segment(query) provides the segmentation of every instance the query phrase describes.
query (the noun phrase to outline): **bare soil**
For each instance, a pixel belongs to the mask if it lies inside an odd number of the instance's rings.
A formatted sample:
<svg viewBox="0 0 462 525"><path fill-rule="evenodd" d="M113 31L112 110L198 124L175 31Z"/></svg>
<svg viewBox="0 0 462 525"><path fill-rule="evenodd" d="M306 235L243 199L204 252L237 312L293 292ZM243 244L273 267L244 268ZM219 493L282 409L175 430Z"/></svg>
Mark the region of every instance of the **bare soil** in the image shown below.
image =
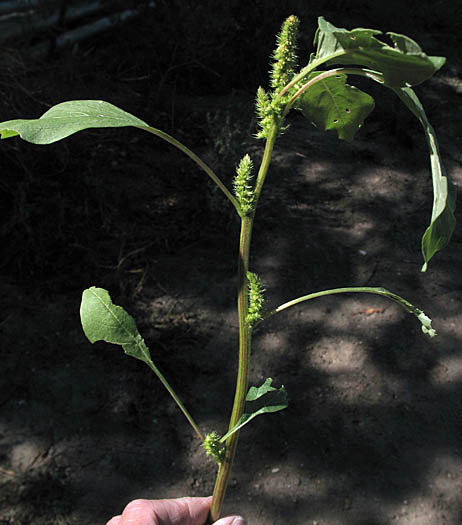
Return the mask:
<svg viewBox="0 0 462 525"><path fill-rule="evenodd" d="M126 357L118 347L87 342L79 325L80 290L91 285L103 286L134 315L156 363L170 380L204 431L224 432L232 403L236 368L237 329L235 279L238 224L227 204L195 168L170 148L131 130L78 135L62 145L40 148L16 143L6 146L4 164L19 180L7 179L9 228L0 287L2 355L0 390L0 524L102 524L135 497L157 498L212 494L216 468L171 400L145 364ZM462 237L458 228L449 247L433 259L426 273L421 273L420 239L431 217L432 186L425 138L418 126L389 93L378 95L376 112L352 144L318 132L296 115L278 144L256 220L251 268L264 280L268 309L308 292L344 286L383 286L412 301L431 317L439 336L431 340L421 333L417 320L381 297L363 294L331 296L299 305L267 320L255 330L251 377L252 385L270 377L289 391L289 409L257 419L243 430L224 511L238 511L254 525L314 525L457 524L462 522L462 362L461 281ZM234 164L247 151L258 161L262 145L251 138L253 94L239 88L227 93L177 94L159 120L178 129L180 139L195 135L190 141L230 184ZM448 173L458 190L462 185L462 155L459 149L462 84L451 68L417 90L437 132ZM53 103L95 90L94 78L105 73L85 69L79 49L73 58L52 57L42 71L23 73L18 82L36 98ZM108 64L110 79L97 84L108 98L157 126L156 119L142 103L147 87L120 62L119 79ZM66 80L63 96L45 95L50 72L59 70ZM92 64L103 64L111 52L108 37L93 54Z"/></svg>

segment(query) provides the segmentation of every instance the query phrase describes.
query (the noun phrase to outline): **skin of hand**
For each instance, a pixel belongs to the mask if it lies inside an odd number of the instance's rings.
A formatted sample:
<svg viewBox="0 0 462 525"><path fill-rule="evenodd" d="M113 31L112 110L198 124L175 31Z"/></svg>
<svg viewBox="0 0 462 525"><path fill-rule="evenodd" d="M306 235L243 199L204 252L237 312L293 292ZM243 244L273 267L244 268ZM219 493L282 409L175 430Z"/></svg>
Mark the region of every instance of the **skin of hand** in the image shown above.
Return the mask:
<svg viewBox="0 0 462 525"><path fill-rule="evenodd" d="M121 515L115 516L108 521L106 525L204 525L208 515L212 498L210 497L185 497L177 499L150 500L138 499L131 502L126 506ZM245 520L239 516L227 516L216 521L214 525L245 525Z"/></svg>

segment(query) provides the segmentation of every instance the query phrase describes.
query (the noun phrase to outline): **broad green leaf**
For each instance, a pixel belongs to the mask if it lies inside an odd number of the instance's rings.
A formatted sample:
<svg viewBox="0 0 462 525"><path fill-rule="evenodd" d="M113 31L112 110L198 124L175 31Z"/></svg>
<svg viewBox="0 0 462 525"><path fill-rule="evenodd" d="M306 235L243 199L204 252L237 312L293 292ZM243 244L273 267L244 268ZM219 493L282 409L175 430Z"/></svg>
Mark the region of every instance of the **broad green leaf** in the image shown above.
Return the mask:
<svg viewBox="0 0 462 525"><path fill-rule="evenodd" d="M60 140L80 131L91 128L112 128L132 126L139 128L161 138L176 147L192 159L217 185L241 215L241 209L239 203L215 173L195 154L191 150L174 138L161 130L151 127L138 118L107 102L99 100L78 100L64 102L52 107L38 119L25 119L11 120L0 123L0 138L8 138L18 136L27 141L36 144L49 144Z"/></svg>
<svg viewBox="0 0 462 525"><path fill-rule="evenodd" d="M122 307L114 305L108 292L103 288L92 287L83 291L80 312L82 326L85 334L91 343L102 340L112 344L121 345L126 354L145 362L154 372L177 404L199 437L203 442L204 438L199 428L179 398L158 368L154 364L151 358L149 350L137 329L135 321Z"/></svg>
<svg viewBox="0 0 462 525"><path fill-rule="evenodd" d="M143 339L139 333L134 320L122 307L113 304L108 292L101 288L92 287L83 291L80 313L82 326L85 334L91 343L101 340L114 344L121 345L125 353L143 361L150 365L152 364L150 353Z"/></svg>
<svg viewBox="0 0 462 525"><path fill-rule="evenodd" d="M149 128L146 123L134 116L107 102L99 100L75 100L61 103L51 108L38 119L24 119L12 120L0 123L0 134L3 139L19 135L22 139L35 144L49 144L67 137L79 131L91 128L113 128L131 126Z"/></svg>
<svg viewBox="0 0 462 525"><path fill-rule="evenodd" d="M387 33L392 42L393 47L375 37L382 32L377 30L358 28L350 31L346 29L336 27L320 16L314 42L317 52L311 56L310 63L351 64L365 66L383 74L385 84L391 87L404 87L418 84L429 78L445 64L445 58L426 55L417 43L407 36L394 33Z"/></svg>
<svg viewBox="0 0 462 525"><path fill-rule="evenodd" d="M375 104L373 98L357 88L346 83L347 77L344 73L328 77L315 83L306 90L297 101L297 108L301 110L304 116L310 120L314 125L325 131L330 130L336 130L339 139L352 140L366 118L374 108ZM318 76L321 72L315 72L308 76L307 81Z"/></svg>
<svg viewBox="0 0 462 525"><path fill-rule="evenodd" d="M287 393L284 387L277 389L271 386L272 378L267 378L265 382L259 387L251 387L248 392L246 397L246 401L243 414L234 427L227 432L219 441L223 442L231 435L260 414L276 412L284 409L288 407Z"/></svg>
<svg viewBox="0 0 462 525"><path fill-rule="evenodd" d="M456 204L456 190L447 177L445 169L442 163L436 134L428 119L421 103L413 90L409 88L394 89L394 91L418 119L424 129L430 153L430 160L433 183L433 191L434 195L431 222L424 234L421 243L422 253L425 261L421 271L426 271L429 260L440 250L446 246L451 238L455 227L456 221L454 213Z"/></svg>

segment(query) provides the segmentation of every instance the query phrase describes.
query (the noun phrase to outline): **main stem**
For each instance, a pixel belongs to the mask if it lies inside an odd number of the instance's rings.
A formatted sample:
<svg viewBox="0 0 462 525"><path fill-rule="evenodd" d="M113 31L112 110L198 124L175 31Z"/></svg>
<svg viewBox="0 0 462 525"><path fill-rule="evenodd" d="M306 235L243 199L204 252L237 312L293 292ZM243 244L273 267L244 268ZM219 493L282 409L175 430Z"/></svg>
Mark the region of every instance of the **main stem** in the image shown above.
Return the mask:
<svg viewBox="0 0 462 525"><path fill-rule="evenodd" d="M247 322L248 306L248 285L247 274L249 269L250 246L256 207L263 184L267 174L278 129L278 124L274 123L268 135L262 160L256 182L255 188L254 211L241 219L241 226L237 276L238 284L239 357L238 373L233 407L229 425L229 429L235 426L243 413L248 387L250 357L251 353L251 329ZM212 523L219 519L233 463L239 436L239 430L226 439L226 450L224 458L219 468L216 480L208 523Z"/></svg>

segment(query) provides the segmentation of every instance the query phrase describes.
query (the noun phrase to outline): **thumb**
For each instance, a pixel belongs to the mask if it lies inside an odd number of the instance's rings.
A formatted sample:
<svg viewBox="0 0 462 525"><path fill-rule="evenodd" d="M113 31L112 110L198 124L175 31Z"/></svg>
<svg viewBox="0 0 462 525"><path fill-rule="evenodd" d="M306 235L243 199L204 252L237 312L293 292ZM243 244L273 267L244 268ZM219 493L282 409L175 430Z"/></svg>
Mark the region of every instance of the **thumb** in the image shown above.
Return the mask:
<svg viewBox="0 0 462 525"><path fill-rule="evenodd" d="M213 524L216 525L246 525L246 522L243 517L239 516L229 516L220 519Z"/></svg>

